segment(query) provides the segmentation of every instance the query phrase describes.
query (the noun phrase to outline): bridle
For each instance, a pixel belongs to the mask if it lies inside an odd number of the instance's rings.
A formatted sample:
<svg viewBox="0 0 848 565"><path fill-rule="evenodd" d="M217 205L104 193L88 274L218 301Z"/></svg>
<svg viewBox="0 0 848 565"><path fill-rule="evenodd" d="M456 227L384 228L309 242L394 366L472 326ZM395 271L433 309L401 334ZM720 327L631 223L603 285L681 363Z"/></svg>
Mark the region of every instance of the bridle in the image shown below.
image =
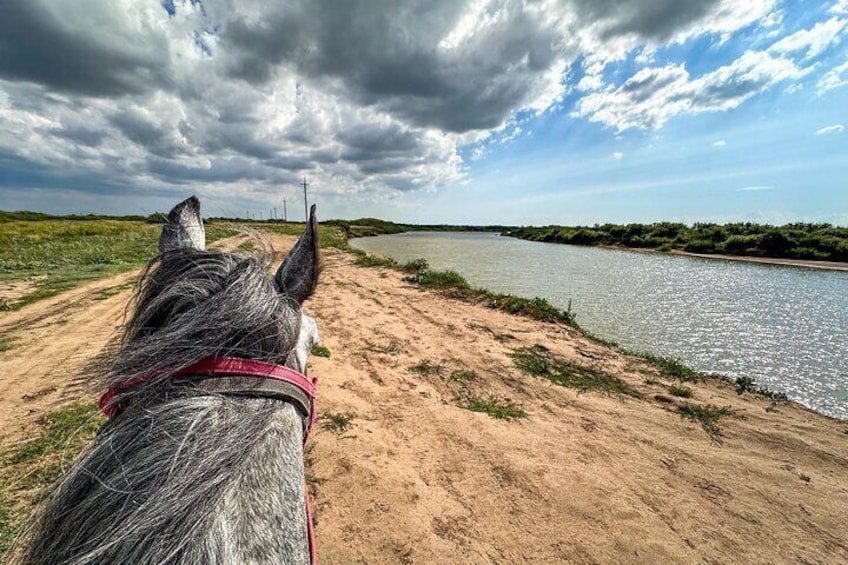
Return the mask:
<svg viewBox="0 0 848 565"><path fill-rule="evenodd" d="M299 372L285 366L257 360L228 357L209 357L202 359L171 374L171 379L174 384L186 386L209 393L236 396L278 399L292 404L300 413L304 423L304 445L306 445L313 428L316 417L317 376L310 378ZM129 406L129 400L120 398L121 394L132 388L162 375L165 371L156 371L133 378L121 384L109 386L99 399L99 408L108 419L115 418ZM313 565L317 564L312 515L307 492L305 499L310 561Z"/></svg>

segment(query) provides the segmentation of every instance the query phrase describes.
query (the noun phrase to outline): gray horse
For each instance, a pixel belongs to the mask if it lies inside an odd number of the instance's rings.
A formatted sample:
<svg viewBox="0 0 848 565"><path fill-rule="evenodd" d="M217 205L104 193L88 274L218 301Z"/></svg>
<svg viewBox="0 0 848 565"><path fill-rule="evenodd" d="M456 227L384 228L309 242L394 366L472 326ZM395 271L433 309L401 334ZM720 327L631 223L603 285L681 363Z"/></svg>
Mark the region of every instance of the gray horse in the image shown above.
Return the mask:
<svg viewBox="0 0 848 565"><path fill-rule="evenodd" d="M55 487L32 530L22 559L29 564L157 564L310 563L304 472L305 415L300 404L267 394L228 394L180 381L180 371L205 359L236 358L257 364L279 364L305 374L307 355L318 338L316 321L304 314L300 306L314 292L319 273L318 234L313 205L308 227L272 279L261 260L226 253L205 251L205 236L197 198L192 197L172 209L160 238L160 256L143 274L134 310L107 383L117 393L109 402L122 410L103 426L92 444Z"/></svg>

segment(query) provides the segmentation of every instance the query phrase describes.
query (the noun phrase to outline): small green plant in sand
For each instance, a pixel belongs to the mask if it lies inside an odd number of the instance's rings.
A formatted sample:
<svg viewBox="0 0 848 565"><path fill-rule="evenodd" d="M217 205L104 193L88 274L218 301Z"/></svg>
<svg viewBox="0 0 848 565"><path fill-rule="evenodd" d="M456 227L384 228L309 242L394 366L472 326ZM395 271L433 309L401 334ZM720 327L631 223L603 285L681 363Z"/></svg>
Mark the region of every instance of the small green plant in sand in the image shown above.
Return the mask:
<svg viewBox="0 0 848 565"><path fill-rule="evenodd" d="M358 255L354 262L355 265L363 267L371 267L394 268L398 266L395 260L390 258L379 256L365 254L367 255Z"/></svg>
<svg viewBox="0 0 848 565"><path fill-rule="evenodd" d="M785 393L772 391L765 387L762 387L757 384L755 380L747 376L735 378L734 384L736 388L737 394L743 394L747 392L757 394L765 397L777 402L784 402L789 400Z"/></svg>
<svg viewBox="0 0 848 565"><path fill-rule="evenodd" d="M690 398L694 396L694 391L692 388L681 385L672 384L668 390L671 395L683 398Z"/></svg>
<svg viewBox="0 0 848 565"><path fill-rule="evenodd" d="M395 355L403 351L403 346L398 340L392 340L386 345L382 345L374 343L366 339L364 349L376 353L390 355Z"/></svg>
<svg viewBox="0 0 848 565"><path fill-rule="evenodd" d="M705 374L695 370L676 359L668 357L660 356L646 352L638 352L626 351L627 354L642 358L660 371L665 378L674 378L683 382L698 382L703 381L710 377Z"/></svg>
<svg viewBox="0 0 848 565"><path fill-rule="evenodd" d="M734 413L730 406L721 407L710 404L700 405L687 403L678 407L678 412L681 417L698 422L715 443L721 444L722 437L722 433L718 423L721 419Z"/></svg>
<svg viewBox="0 0 848 565"><path fill-rule="evenodd" d="M516 350L511 354L514 364L521 370L529 375L546 379L557 385L576 389L582 392L595 391L604 393L638 397L639 393L618 377L601 370L581 365L561 358L555 355L545 347L537 344L531 347L524 347Z"/></svg>
<svg viewBox="0 0 848 565"><path fill-rule="evenodd" d="M400 267L402 271L408 273L412 274L421 273L429 270L429 264L426 259L420 258L411 260L404 264Z"/></svg>
<svg viewBox="0 0 848 565"><path fill-rule="evenodd" d="M443 369L442 364L434 363L426 359L425 359L414 365L408 368L410 371L423 376L440 375Z"/></svg>
<svg viewBox="0 0 848 565"><path fill-rule="evenodd" d="M251 254L257 249L255 240L248 239L235 248L235 253L247 254Z"/></svg>
<svg viewBox="0 0 848 565"><path fill-rule="evenodd" d="M353 412L333 412L329 411L322 413L319 417L323 429L332 431L338 434L342 434L350 429L356 416Z"/></svg>
<svg viewBox="0 0 848 565"><path fill-rule="evenodd" d="M330 357L330 350L326 347L322 345L314 345L311 351L311 354L319 357L328 358Z"/></svg>
<svg viewBox="0 0 848 565"><path fill-rule="evenodd" d="M426 270L405 277L405 281L416 283L420 288L443 290L470 290L470 285L461 275L452 270L436 271Z"/></svg>
<svg viewBox="0 0 848 565"><path fill-rule="evenodd" d="M10 350L14 345L15 338L7 336L3 336L5 337L0 337L0 352L4 352Z"/></svg>
<svg viewBox="0 0 848 565"><path fill-rule="evenodd" d="M479 378L476 372L469 370L457 370L453 371L449 377L449 382L462 383L467 383L475 381Z"/></svg>
<svg viewBox="0 0 848 565"><path fill-rule="evenodd" d="M465 408L475 412L484 413L495 419L511 420L524 418L528 415L525 409L519 404L509 399L501 398L494 395L483 397L473 394L468 394L464 401Z"/></svg>

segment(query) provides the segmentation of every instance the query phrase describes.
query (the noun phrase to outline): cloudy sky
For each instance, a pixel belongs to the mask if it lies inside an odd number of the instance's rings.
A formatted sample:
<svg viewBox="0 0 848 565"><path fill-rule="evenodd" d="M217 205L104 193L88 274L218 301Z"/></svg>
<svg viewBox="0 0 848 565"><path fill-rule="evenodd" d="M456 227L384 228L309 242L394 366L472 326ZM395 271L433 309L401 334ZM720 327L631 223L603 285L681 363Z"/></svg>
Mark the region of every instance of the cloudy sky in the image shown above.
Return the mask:
<svg viewBox="0 0 848 565"><path fill-rule="evenodd" d="M304 209L297 183L306 175L322 217L376 216L403 221L531 224L669 220L826 221L848 225L848 0L358 0L3 0L0 4L0 208L68 212L145 213L164 209L193 192L203 199L206 215L267 215L287 197L291 218Z"/></svg>

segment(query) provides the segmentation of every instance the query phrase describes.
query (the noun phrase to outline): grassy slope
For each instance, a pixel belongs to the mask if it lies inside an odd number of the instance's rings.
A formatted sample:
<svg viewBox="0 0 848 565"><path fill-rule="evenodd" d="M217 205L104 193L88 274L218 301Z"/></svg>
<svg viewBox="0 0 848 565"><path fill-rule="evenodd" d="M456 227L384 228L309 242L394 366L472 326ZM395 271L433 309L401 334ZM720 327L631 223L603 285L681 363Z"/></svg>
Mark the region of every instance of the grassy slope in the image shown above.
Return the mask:
<svg viewBox="0 0 848 565"><path fill-rule="evenodd" d="M0 301L0 310L17 309L41 299L56 295L86 282L141 267L156 254L161 226L140 221L103 219L89 220L69 219L17 220L6 218L0 224L0 283L25 283L28 287L22 296L12 300ZM225 227L211 225L207 227L207 240L210 242L235 232Z"/></svg>

